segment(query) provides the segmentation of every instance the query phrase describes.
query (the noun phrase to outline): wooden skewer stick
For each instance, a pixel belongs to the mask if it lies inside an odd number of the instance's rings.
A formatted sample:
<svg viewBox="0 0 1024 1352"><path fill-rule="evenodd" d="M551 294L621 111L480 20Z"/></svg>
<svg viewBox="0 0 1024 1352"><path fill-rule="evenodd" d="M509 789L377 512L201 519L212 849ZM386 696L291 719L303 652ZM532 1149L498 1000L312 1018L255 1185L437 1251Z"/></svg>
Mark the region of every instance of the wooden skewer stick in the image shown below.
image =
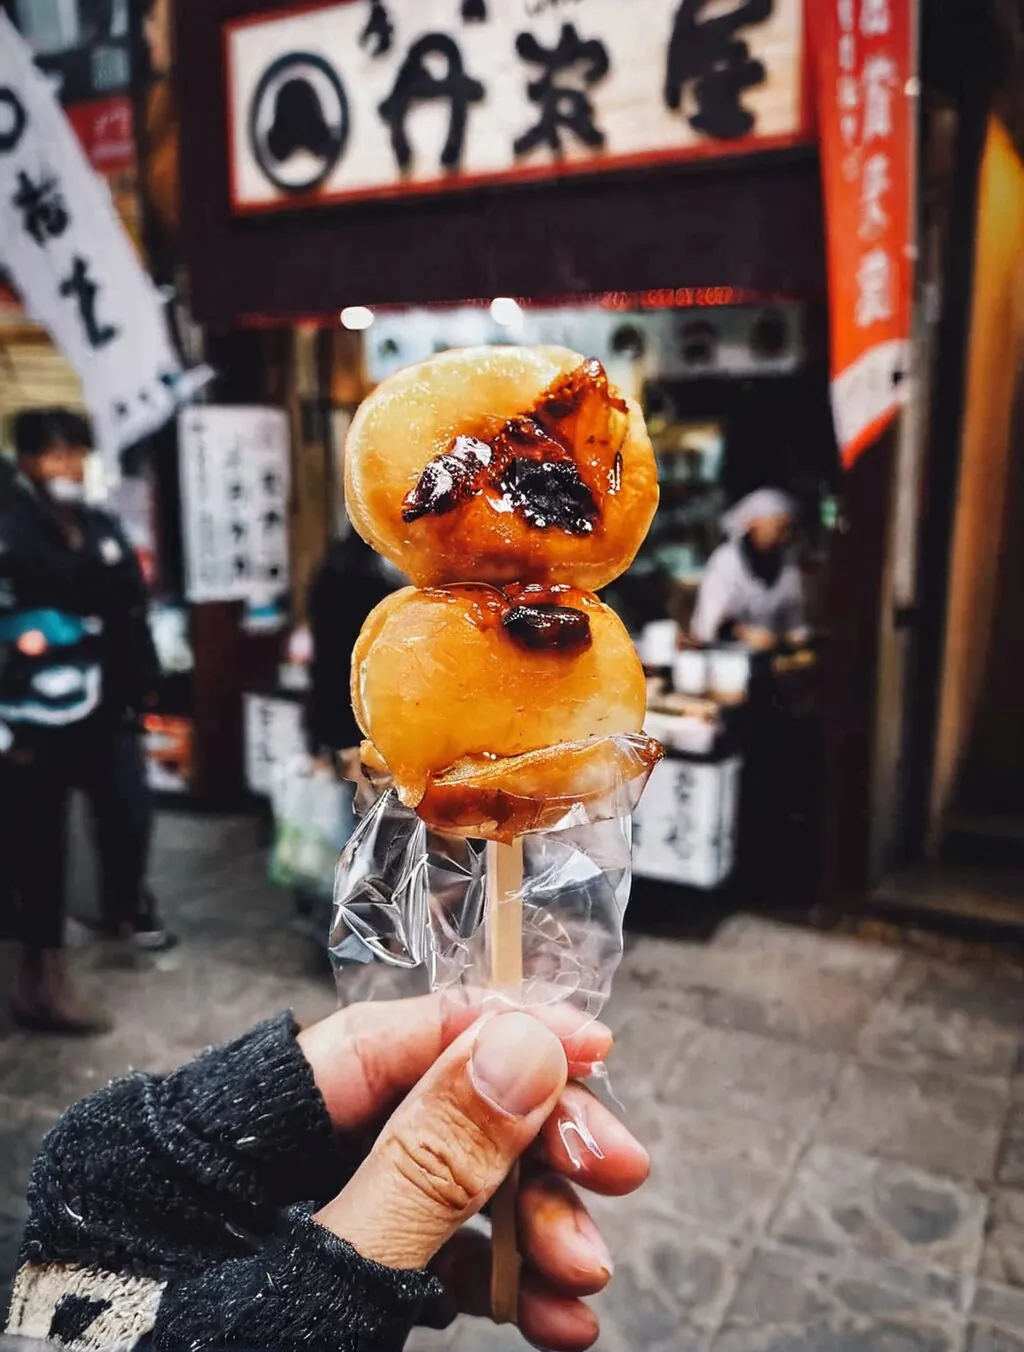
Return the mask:
<svg viewBox="0 0 1024 1352"><path fill-rule="evenodd" d="M491 986L496 990L504 990L518 1002L523 978L523 930L521 890L523 878L523 843L521 837L509 845L493 842L487 843L487 912L486 917ZM513 1323L517 1320L520 1270L517 1229L517 1201L519 1174L518 1164L499 1188L492 1201L492 1269L491 1292L492 1314L496 1323Z"/></svg>

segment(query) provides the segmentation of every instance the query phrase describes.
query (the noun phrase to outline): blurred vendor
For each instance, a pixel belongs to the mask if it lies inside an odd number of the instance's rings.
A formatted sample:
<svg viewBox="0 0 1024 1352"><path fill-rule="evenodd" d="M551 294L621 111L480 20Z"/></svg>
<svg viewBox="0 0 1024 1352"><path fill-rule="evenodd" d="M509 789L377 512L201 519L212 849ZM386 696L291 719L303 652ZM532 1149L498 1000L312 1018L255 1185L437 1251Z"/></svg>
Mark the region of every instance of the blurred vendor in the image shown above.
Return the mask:
<svg viewBox="0 0 1024 1352"><path fill-rule="evenodd" d="M798 645L808 638L803 580L790 546L797 506L789 495L775 488L760 488L741 499L721 518L726 540L712 553L701 580L690 633L698 643L739 642L756 652L769 652L783 644Z"/></svg>

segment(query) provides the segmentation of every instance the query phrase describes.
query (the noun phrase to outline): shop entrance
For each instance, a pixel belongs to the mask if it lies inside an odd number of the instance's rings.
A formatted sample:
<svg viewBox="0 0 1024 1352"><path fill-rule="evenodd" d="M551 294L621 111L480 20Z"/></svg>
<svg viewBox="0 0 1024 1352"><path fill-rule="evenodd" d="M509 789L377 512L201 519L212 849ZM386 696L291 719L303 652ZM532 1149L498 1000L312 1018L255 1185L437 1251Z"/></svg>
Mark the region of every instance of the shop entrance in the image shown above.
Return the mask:
<svg viewBox="0 0 1024 1352"><path fill-rule="evenodd" d="M948 577L934 617L937 638L931 670L919 659L917 688L908 693L926 711L909 758L909 862L883 882L878 898L882 905L983 924L1024 926L1024 709L1024 631L1018 614L1024 577L1024 542L1020 529L1024 506L1024 257L1020 244L1024 223L1024 140L994 115L983 129L973 222L973 276L969 300L970 327L957 467L954 461L948 490L950 526L937 556ZM939 567L923 575L935 598ZM923 659L929 616L925 611L920 643ZM932 492L933 515L941 495Z"/></svg>

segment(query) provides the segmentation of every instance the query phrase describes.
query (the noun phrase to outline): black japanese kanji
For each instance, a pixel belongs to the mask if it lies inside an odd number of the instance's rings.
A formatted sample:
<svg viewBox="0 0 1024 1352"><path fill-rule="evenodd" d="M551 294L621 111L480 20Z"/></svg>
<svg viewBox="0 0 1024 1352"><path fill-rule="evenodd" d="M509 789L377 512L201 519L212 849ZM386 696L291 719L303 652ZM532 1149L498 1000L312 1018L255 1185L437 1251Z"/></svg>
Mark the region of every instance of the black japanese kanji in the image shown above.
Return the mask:
<svg viewBox="0 0 1024 1352"><path fill-rule="evenodd" d="M371 57L379 57L389 52L393 46L394 27L384 0L371 0L371 11L368 21L359 38L359 46L370 49Z"/></svg>
<svg viewBox="0 0 1024 1352"><path fill-rule="evenodd" d="M740 102L741 92L765 82L766 70L762 62L751 57L747 43L735 36L740 28L765 22L773 14L774 0L747 0L726 14L704 19L702 12L710 0L682 0L674 20L668 55L664 101L674 111L681 109L686 86L692 81L696 112L687 119L693 128L711 137L728 140L741 138L754 130L755 118Z"/></svg>
<svg viewBox="0 0 1024 1352"><path fill-rule="evenodd" d="M246 523L241 521L233 521L230 527L233 539L238 544L244 542L248 535L248 527Z"/></svg>
<svg viewBox="0 0 1024 1352"><path fill-rule="evenodd" d="M392 147L400 168L406 169L411 162L412 152L406 131L406 122L409 112L418 102L448 100L451 110L448 135L441 156L441 164L448 169L457 166L461 158L470 105L484 98L484 87L466 73L460 51L453 39L444 33L425 34L411 48L402 65L392 92L379 107L380 114L390 128ZM446 63L446 74L438 78L427 66L427 57L441 57Z"/></svg>
<svg viewBox="0 0 1024 1352"><path fill-rule="evenodd" d="M264 492L269 495L276 495L280 492L281 486L281 481L280 476L276 470L267 470L263 476L263 484Z"/></svg>
<svg viewBox="0 0 1024 1352"><path fill-rule="evenodd" d="M19 143L27 125L27 114L23 104L17 94L8 87L0 87L0 154L6 154L15 149Z"/></svg>
<svg viewBox="0 0 1024 1352"><path fill-rule="evenodd" d="M272 510L265 513L262 519L263 527L265 531L270 531L282 528L284 524L284 519L282 514L276 510Z"/></svg>
<svg viewBox="0 0 1024 1352"><path fill-rule="evenodd" d="M105 347L118 336L119 331L115 326L101 322L97 315L97 299L100 289L90 276L88 262L79 255L75 255L70 276L60 283L60 296L67 298L74 298L77 303L86 338L90 346L96 349Z"/></svg>
<svg viewBox="0 0 1024 1352"><path fill-rule="evenodd" d="M44 246L48 238L62 236L71 219L56 179L51 177L43 177L34 184L26 172L20 171L18 177L18 189L12 200L14 206L22 213L24 228L39 246Z"/></svg>
<svg viewBox="0 0 1024 1352"><path fill-rule="evenodd" d="M583 85L592 87L606 76L611 68L606 46L597 39L582 40L573 24L563 24L557 46L547 49L530 33L519 34L516 43L517 52L524 61L544 67L544 73L526 86L530 99L540 107L540 117L536 124L516 139L514 149L516 154L524 154L543 144L558 154L563 152L562 133L570 133L586 145L595 148L603 146L605 137L595 123L593 105L585 90L558 83L558 76L580 66Z"/></svg>
<svg viewBox="0 0 1024 1352"><path fill-rule="evenodd" d="M485 22L488 17L486 0L462 0L461 13L464 22Z"/></svg>

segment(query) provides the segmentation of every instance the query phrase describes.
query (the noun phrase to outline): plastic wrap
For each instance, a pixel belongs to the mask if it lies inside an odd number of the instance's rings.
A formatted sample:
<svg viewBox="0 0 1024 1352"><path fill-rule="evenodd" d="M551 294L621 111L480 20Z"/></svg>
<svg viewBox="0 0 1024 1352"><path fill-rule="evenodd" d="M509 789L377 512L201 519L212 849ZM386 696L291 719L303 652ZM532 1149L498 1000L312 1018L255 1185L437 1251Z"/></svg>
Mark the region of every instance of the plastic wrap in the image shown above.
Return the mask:
<svg viewBox="0 0 1024 1352"><path fill-rule="evenodd" d="M492 988L488 946L488 850L508 848L432 829L389 788L378 798L349 841L338 865L330 946L342 1002L409 996L438 990L450 993L472 992L474 1000ZM522 980L520 990L501 989L499 998L531 1008L568 1002L587 1018L596 1018L604 1007L622 951L623 918L631 883L631 814L650 770L640 766L590 801L590 808L570 803L554 826L523 837L522 883L513 897L522 913ZM625 754L643 739L617 738Z"/></svg>

